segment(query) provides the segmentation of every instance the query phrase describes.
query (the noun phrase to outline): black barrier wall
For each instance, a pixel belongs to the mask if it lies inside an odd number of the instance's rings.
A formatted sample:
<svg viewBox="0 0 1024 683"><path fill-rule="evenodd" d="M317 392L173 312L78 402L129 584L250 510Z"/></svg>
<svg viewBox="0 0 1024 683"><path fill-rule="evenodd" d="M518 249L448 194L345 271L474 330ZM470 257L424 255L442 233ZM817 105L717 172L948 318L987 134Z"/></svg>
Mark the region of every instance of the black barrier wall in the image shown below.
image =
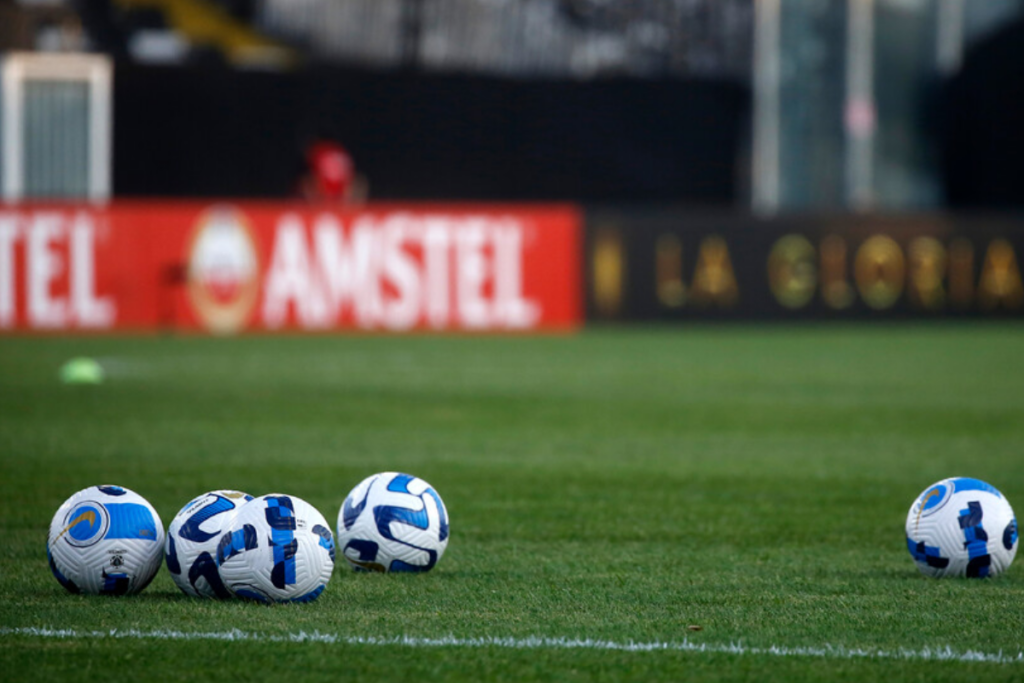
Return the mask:
<svg viewBox="0 0 1024 683"><path fill-rule="evenodd" d="M747 88L727 82L665 80L524 81L466 76L318 69L283 74L242 72L224 69L155 68L119 65L115 77L114 191L117 196L240 197L286 197L294 194L303 165L303 149L313 138L330 138L346 146L369 183L371 199L619 201L732 203L736 195L737 155L749 108Z"/></svg>
<svg viewBox="0 0 1024 683"><path fill-rule="evenodd" d="M695 213L684 210L630 210L594 209L586 214L585 281L588 320L662 321L746 319L887 319L953 317L1019 317L1024 315L1024 292L1018 256L1024 252L1024 217L999 217L930 215L902 217L785 217L769 220L719 213Z"/></svg>
<svg viewBox="0 0 1024 683"><path fill-rule="evenodd" d="M974 46L966 55L963 66L946 85L941 107L941 143L946 194L949 206L977 208L1024 208L1024 70L1024 17L1006 25Z"/></svg>

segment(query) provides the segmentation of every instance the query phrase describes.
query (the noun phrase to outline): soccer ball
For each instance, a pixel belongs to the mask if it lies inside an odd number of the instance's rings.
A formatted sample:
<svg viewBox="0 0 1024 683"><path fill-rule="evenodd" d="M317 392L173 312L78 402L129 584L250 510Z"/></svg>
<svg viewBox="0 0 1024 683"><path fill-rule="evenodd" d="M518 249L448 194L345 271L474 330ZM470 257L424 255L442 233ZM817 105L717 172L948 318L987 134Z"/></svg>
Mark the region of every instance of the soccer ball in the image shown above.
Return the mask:
<svg viewBox="0 0 1024 683"><path fill-rule="evenodd" d="M921 572L931 577L962 576L976 578L993 577L1005 571L1011 564L1017 551L1018 531L1013 510L1001 493L991 485L973 478L958 477L942 480L925 489L910 508L906 522L907 547Z"/></svg>
<svg viewBox="0 0 1024 683"><path fill-rule="evenodd" d="M126 488L103 484L81 490L70 497L58 509L51 522L47 544L47 554L50 568L57 580L71 593L123 595L138 593L148 585L158 571L163 555L164 530L158 513L142 496Z"/></svg>
<svg viewBox="0 0 1024 683"><path fill-rule="evenodd" d="M236 597L263 602L308 602L317 598L330 580L335 562L335 545L329 525L317 509L297 497L275 493L256 498L243 505L234 520L219 540L215 558L225 587Z"/></svg>
<svg viewBox="0 0 1024 683"><path fill-rule="evenodd" d="M367 477L348 494L339 513L337 527L337 542L342 554L354 569L382 572L426 572L433 568L445 551L449 537L449 524L446 509L439 495L426 481L407 474L386 472Z"/></svg>
<svg viewBox="0 0 1024 683"><path fill-rule="evenodd" d="M221 536L234 519L243 504L253 499L251 495L233 490L216 490L205 493L186 504L177 514L168 528L165 551L166 564L176 585L186 594L195 597L217 598L224 599L232 597L220 579L215 558Z"/></svg>

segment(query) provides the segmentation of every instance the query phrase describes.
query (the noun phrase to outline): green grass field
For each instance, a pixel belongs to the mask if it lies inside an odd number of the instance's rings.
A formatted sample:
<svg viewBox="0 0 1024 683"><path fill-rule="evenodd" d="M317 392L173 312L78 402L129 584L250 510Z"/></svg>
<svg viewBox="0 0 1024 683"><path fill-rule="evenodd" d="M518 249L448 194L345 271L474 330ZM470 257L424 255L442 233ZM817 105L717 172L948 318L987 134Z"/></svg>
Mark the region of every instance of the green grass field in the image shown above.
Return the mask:
<svg viewBox="0 0 1024 683"><path fill-rule="evenodd" d="M936 580L921 577L905 548L903 525L908 507L924 487L946 476L969 475L988 480L1024 509L1024 327L1015 325L893 327L703 327L687 329L593 330L575 337L490 337L0 338L0 508L4 541L0 555L0 667L8 680L623 680L1022 680L1024 639L1024 567L1019 562L998 580ZM357 575L339 565L326 592L313 604L276 606L192 601L177 591L165 568L138 597L106 598L67 594L46 568L45 543L50 517L67 496L89 485L115 482L147 496L167 524L186 501L209 488L238 488L256 495L280 490L309 500L333 523L350 487L381 469L406 471L429 480L444 498L451 516L451 543L435 571L425 575ZM79 354L98 358L110 375L103 386L64 386L56 379L61 362ZM942 658L971 651L1003 656L1000 662ZM406 645L379 641L406 636Z"/></svg>

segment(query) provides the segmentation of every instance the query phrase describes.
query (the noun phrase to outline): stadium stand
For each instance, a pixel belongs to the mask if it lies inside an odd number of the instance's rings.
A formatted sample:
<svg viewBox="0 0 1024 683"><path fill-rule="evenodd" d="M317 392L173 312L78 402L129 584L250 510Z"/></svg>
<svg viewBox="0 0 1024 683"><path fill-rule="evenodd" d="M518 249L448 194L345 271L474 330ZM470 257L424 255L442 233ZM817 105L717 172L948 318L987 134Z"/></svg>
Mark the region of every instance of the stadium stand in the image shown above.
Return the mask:
<svg viewBox="0 0 1024 683"><path fill-rule="evenodd" d="M288 66L293 55L284 45L311 62L507 75L520 77L587 78L603 75L627 75L633 77L699 77L745 80L750 76L752 0L721 0L714 2L682 0L618 3L595 0L446 0L427 2L420 0L103 0L96 2L77 0L75 5L99 49L141 61L186 61L205 48L220 52L228 62L241 66ZM160 47L174 41L183 46L176 52Z"/></svg>
<svg viewBox="0 0 1024 683"><path fill-rule="evenodd" d="M89 33L98 49L118 57L145 63L173 63L201 62L222 59L235 66L287 67L293 58L291 51L260 34L246 21L247 15L242 9L243 3L219 3L200 0L125 0L103 1L78 0L75 4Z"/></svg>
<svg viewBox="0 0 1024 683"><path fill-rule="evenodd" d="M252 20L266 32L303 47L312 57L331 62L355 61L382 66L408 66L432 70L477 72L494 74L582 78L612 74L638 77L693 76L745 79L749 76L753 4L748 0L721 0L717 2L694 2L690 0L658 0L651 2L608 2L604 0L493 0L446 0L438 3L415 0L303 0L264 0L253 7Z"/></svg>

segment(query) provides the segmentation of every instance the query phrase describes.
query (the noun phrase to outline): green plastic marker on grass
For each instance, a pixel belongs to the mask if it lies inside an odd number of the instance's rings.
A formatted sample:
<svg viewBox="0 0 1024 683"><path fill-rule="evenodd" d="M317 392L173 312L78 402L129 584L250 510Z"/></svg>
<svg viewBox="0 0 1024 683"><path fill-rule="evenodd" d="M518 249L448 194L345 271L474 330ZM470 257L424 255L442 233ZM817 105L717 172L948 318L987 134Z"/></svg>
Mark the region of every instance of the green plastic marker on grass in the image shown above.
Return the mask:
<svg viewBox="0 0 1024 683"><path fill-rule="evenodd" d="M102 384L104 377L104 373L102 368L98 362L93 359L84 357L79 357L68 361L60 368L60 378L63 383L68 384Z"/></svg>

